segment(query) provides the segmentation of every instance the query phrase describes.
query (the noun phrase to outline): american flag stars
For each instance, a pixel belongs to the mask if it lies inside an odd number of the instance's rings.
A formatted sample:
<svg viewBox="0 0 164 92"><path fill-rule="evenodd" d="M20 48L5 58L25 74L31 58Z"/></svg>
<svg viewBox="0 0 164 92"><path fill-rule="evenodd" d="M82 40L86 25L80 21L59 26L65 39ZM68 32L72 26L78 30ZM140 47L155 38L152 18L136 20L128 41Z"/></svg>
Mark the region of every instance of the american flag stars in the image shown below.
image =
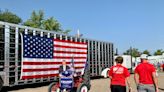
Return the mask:
<svg viewBox="0 0 164 92"><path fill-rule="evenodd" d="M24 39L23 37L25 43L24 46L24 57L31 58L53 58L53 39L49 38L46 38L34 36L24 35Z"/></svg>

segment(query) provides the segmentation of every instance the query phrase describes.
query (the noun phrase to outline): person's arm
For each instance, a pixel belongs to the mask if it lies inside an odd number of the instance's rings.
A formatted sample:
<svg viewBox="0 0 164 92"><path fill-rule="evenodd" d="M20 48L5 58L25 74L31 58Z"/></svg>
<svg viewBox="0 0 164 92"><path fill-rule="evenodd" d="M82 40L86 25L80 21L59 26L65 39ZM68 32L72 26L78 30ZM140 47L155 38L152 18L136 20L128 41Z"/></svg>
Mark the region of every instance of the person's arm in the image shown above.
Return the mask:
<svg viewBox="0 0 164 92"><path fill-rule="evenodd" d="M152 74L155 87L156 91L157 92L158 92L158 78L157 80L156 72L153 72Z"/></svg>
<svg viewBox="0 0 164 92"><path fill-rule="evenodd" d="M112 76L109 76L110 79L112 79Z"/></svg>
<svg viewBox="0 0 164 92"><path fill-rule="evenodd" d="M111 80L112 79L113 71L111 67L110 70L108 72L108 76Z"/></svg>
<svg viewBox="0 0 164 92"><path fill-rule="evenodd" d="M112 71L108 71L108 76L111 80L112 79L112 75L109 73Z"/></svg>
<svg viewBox="0 0 164 92"><path fill-rule="evenodd" d="M132 89L130 81L130 73L127 68L124 68L124 75L128 86L129 92L132 92Z"/></svg>
<svg viewBox="0 0 164 92"><path fill-rule="evenodd" d="M113 71L111 67L110 70L108 72L108 77L110 78L109 82L110 80L109 84L110 89L111 88L112 76L113 74L112 73Z"/></svg>
<svg viewBox="0 0 164 92"><path fill-rule="evenodd" d="M128 76L126 79L128 86L129 90L132 90L132 88L130 84L130 78Z"/></svg>
<svg viewBox="0 0 164 92"><path fill-rule="evenodd" d="M138 73L135 73L134 75L134 79L137 86L138 86L139 82L139 77Z"/></svg>

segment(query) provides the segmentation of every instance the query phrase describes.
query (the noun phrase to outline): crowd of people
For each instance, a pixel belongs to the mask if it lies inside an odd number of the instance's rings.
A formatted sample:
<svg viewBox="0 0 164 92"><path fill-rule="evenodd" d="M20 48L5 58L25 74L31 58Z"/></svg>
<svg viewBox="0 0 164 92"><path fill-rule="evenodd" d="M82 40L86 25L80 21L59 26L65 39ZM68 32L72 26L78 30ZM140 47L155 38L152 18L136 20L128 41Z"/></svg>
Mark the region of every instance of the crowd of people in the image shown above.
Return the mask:
<svg viewBox="0 0 164 92"><path fill-rule="evenodd" d="M158 83L156 72L156 67L155 69L154 65L150 64L147 58L147 55L143 54L142 56L141 54L141 62L135 69L134 74L134 78L137 88L138 92L159 92L158 87L158 85L157 81ZM130 74L127 68L123 66L122 67L123 60L124 59L120 56L115 59L116 63L116 65L112 66L109 71L109 77L111 81L110 84L111 92L127 92L126 89L127 85L128 86L129 92L132 92L132 88L133 89L129 80Z"/></svg>

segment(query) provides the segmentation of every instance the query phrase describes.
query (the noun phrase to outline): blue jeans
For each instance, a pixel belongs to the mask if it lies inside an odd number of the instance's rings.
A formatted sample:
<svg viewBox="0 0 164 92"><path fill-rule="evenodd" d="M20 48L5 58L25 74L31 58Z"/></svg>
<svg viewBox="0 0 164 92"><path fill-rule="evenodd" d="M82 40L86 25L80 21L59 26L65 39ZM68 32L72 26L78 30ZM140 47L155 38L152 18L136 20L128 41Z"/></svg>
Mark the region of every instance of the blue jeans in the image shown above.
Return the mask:
<svg viewBox="0 0 164 92"><path fill-rule="evenodd" d="M140 83L137 87L138 92L155 92L155 86L153 85L141 84Z"/></svg>

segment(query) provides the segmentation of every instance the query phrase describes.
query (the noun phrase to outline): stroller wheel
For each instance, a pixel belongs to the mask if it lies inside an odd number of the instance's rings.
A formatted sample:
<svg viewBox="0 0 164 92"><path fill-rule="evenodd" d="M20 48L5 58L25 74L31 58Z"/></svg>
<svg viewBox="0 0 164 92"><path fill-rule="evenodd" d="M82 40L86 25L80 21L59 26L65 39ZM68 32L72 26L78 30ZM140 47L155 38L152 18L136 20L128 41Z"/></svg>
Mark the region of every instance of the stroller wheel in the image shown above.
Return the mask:
<svg viewBox="0 0 164 92"><path fill-rule="evenodd" d="M59 87L58 83L52 83L49 85L48 92L61 92Z"/></svg>
<svg viewBox="0 0 164 92"><path fill-rule="evenodd" d="M76 92L89 92L89 90L87 84L83 83L78 86L80 87L78 87Z"/></svg>

